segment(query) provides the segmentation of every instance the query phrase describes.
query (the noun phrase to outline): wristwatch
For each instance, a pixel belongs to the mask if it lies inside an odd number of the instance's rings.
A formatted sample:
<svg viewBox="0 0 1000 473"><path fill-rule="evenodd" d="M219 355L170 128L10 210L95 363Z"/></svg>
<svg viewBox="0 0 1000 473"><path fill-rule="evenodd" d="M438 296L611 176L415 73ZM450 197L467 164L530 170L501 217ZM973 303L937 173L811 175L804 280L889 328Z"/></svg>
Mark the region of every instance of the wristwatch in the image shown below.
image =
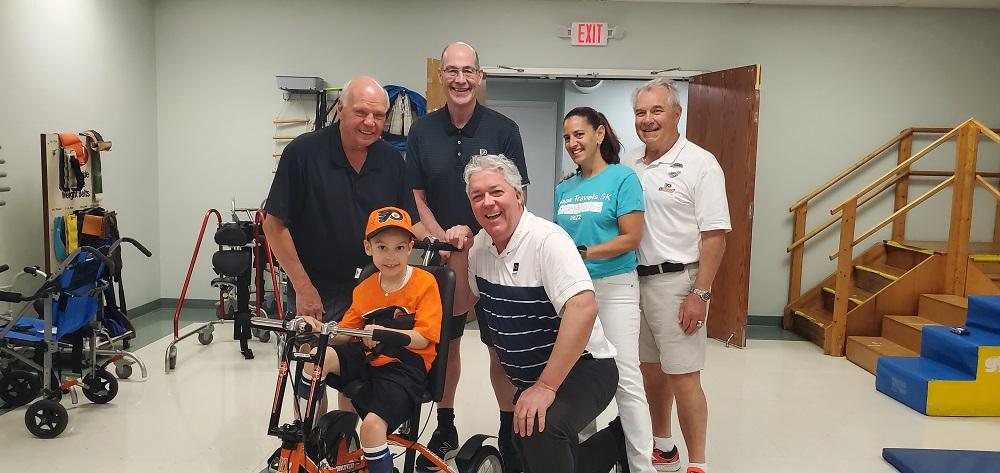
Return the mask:
<svg viewBox="0 0 1000 473"><path fill-rule="evenodd" d="M586 245L581 245L577 247L577 248L582 259L586 260L587 258L587 253L588 249Z"/></svg>
<svg viewBox="0 0 1000 473"><path fill-rule="evenodd" d="M711 291L702 289L694 288L689 289L689 293L693 294L700 298L703 301L708 303L711 298Z"/></svg>

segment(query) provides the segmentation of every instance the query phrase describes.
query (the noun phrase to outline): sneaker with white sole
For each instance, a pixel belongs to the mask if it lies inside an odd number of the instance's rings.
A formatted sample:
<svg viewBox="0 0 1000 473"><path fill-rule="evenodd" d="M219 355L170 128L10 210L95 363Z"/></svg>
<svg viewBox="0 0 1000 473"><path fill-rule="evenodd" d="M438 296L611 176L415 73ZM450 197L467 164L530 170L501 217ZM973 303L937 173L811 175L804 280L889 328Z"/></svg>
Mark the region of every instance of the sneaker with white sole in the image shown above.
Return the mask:
<svg viewBox="0 0 1000 473"><path fill-rule="evenodd" d="M654 448L652 456L652 463L657 472L676 472L680 470L680 462L679 453L676 445L671 451L665 452L659 449Z"/></svg>

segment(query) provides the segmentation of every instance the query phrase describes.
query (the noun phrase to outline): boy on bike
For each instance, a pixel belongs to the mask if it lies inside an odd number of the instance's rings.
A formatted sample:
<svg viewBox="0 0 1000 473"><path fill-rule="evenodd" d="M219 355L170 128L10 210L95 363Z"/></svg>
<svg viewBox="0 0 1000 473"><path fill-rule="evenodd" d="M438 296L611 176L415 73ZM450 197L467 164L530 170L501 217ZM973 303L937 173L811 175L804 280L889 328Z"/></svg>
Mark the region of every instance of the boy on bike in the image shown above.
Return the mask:
<svg viewBox="0 0 1000 473"><path fill-rule="evenodd" d="M353 292L353 301L339 325L346 328L364 328L368 330L393 330L409 335L410 343L404 347L388 347L380 351L372 340L367 338L360 342L344 335L331 338L333 349L327 351L322 374L330 387L340 390L353 381L364 380L365 387L352 395L352 405L362 419L360 438L369 473L392 473L393 465L387 442L387 434L395 430L412 415L425 390L425 379L435 357L440 335L442 309L439 289L433 274L406 264L415 240L409 213L396 207L385 207L371 212L366 229L365 250L379 271L360 282ZM308 384L301 380L298 387L299 394L308 394ZM322 322L311 317L306 319L317 330ZM307 364L302 372L309 373L314 368Z"/></svg>

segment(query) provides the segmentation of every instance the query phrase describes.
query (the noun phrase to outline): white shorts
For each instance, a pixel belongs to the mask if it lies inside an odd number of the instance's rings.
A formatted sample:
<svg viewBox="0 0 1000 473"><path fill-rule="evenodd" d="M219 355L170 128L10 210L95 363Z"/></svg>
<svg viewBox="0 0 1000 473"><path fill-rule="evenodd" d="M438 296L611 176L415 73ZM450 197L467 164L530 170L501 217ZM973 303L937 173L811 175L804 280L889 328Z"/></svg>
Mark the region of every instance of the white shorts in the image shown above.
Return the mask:
<svg viewBox="0 0 1000 473"><path fill-rule="evenodd" d="M688 295L697 275L698 270L696 266L689 266L682 271L640 277L640 303L641 313L639 343L639 358L642 363L659 363L663 372L669 374L685 374L699 371L704 368L707 325L700 328L692 335L685 334L679 323L679 309L682 302Z"/></svg>

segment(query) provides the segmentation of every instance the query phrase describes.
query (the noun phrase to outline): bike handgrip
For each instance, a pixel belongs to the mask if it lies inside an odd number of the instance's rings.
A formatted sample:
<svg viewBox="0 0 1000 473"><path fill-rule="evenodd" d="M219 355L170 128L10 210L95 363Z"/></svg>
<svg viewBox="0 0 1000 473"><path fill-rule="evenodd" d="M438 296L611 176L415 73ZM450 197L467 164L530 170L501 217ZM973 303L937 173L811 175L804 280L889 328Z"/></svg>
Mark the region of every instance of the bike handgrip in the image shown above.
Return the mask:
<svg viewBox="0 0 1000 473"><path fill-rule="evenodd" d="M419 250L440 251L459 251L458 248L446 242L438 240L419 240L414 243L414 248Z"/></svg>
<svg viewBox="0 0 1000 473"><path fill-rule="evenodd" d="M8 270L9 270L9 266L6 264L2 264L4 265L0 265L0 273L4 272Z"/></svg>
<svg viewBox="0 0 1000 473"><path fill-rule="evenodd" d="M0 291L0 302L5 302L16 303L22 301L22 294L18 293L4 291Z"/></svg>
<svg viewBox="0 0 1000 473"><path fill-rule="evenodd" d="M406 334L391 330L375 329L372 333L372 339L375 341L385 343L388 345L398 346L402 347L410 344L411 338Z"/></svg>
<svg viewBox="0 0 1000 473"><path fill-rule="evenodd" d="M24 272L31 275L36 275L40 268L36 266L27 266L23 268L23 272Z"/></svg>
<svg viewBox="0 0 1000 473"><path fill-rule="evenodd" d="M123 242L128 242L134 246L147 257L151 257L152 253L145 247L140 243L132 238L128 237L124 237L120 239Z"/></svg>
<svg viewBox="0 0 1000 473"><path fill-rule="evenodd" d="M100 258L103 262L109 273L114 273L115 269L115 265L114 262L100 251L92 247L88 246L81 246L77 249L82 252L86 252L96 256Z"/></svg>

